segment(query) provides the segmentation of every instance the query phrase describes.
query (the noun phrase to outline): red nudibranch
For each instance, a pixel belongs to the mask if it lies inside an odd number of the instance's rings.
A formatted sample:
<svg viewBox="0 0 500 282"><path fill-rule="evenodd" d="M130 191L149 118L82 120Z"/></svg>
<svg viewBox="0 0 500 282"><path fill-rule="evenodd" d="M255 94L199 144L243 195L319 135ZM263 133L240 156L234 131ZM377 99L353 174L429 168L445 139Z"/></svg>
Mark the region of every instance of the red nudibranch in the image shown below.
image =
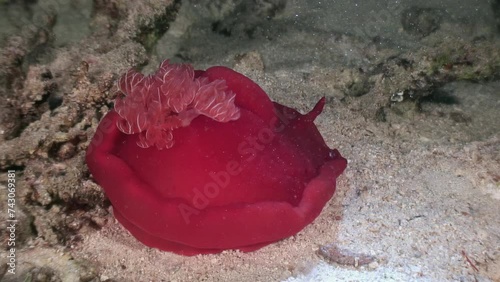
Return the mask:
<svg viewBox="0 0 500 282"><path fill-rule="evenodd" d="M91 173L111 201L115 217L136 238L148 246L185 255L216 253L228 249L252 251L297 233L316 218L334 193L337 178L346 168L347 162L337 150L328 148L313 122L323 109L326 100L321 98L312 111L304 115L295 110L271 101L265 92L249 78L226 67L212 67L204 71L193 70L190 65L174 64L164 61L154 74L146 76L130 69L118 82L119 95L114 108L101 121L87 151L86 160Z"/></svg>

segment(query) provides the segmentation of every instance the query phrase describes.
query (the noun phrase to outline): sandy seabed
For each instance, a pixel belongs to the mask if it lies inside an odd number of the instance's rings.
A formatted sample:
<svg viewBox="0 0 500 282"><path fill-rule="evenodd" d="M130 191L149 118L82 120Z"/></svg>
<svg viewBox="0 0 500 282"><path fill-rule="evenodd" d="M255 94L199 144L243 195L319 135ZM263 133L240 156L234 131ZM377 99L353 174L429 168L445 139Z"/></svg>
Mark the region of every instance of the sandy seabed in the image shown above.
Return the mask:
<svg viewBox="0 0 500 282"><path fill-rule="evenodd" d="M59 17L58 24L45 23L63 38L56 38L49 60L29 62L17 98L10 96L13 88L0 92L19 109L23 132L0 141L0 162L2 170L17 169L20 180L18 205L29 224L21 225L19 237L23 242L17 252L17 275L10 275L3 267L3 281L387 281L500 281L500 124L499 41L491 1L442 1L435 5L430 1L401 1L394 7L391 0L368 4L339 1L330 4L295 0L280 6L285 1L270 1L274 5L251 12L237 1L213 1L212 5L195 5L193 1L182 2L167 20L170 28L154 43L129 35L139 30L142 17L154 19L159 7L172 7L165 0L135 6L126 1L100 1L99 10L80 0L74 7L58 1L57 12L79 8L82 24L71 17ZM275 101L306 113L320 97L327 96L327 105L316 123L327 144L338 149L350 163L337 183L337 192L316 220L296 235L251 253L227 251L220 254L185 257L145 247L131 236L112 216L112 209L86 170L82 157L97 123L112 99L111 83L129 66L142 65L149 71L166 57L188 62L201 69L216 64L227 65L255 80ZM47 91L44 81L35 78L49 69L58 88L50 90L63 98L64 116L58 115L53 106L41 107L48 99L36 96ZM409 19L425 27L416 31L403 25L402 14L410 8L425 14L431 20ZM98 40L104 36L116 36L122 40L120 47ZM3 60L10 58L6 54L16 46L10 36L3 48ZM0 80L13 87L8 74L13 70L5 67ZM125 17L116 28L113 17ZM77 228L70 229L78 218L84 219ZM69 122L70 129L54 132ZM76 210L68 208L74 201L79 203ZM88 69L75 63L86 61ZM40 123L58 124L57 129ZM74 37L63 39L65 33L71 33ZM66 30L60 23L72 23ZM232 19L239 10L241 18ZM265 12L273 14L259 19ZM11 120L2 116L3 124ZM59 173L46 175L42 171Z"/></svg>

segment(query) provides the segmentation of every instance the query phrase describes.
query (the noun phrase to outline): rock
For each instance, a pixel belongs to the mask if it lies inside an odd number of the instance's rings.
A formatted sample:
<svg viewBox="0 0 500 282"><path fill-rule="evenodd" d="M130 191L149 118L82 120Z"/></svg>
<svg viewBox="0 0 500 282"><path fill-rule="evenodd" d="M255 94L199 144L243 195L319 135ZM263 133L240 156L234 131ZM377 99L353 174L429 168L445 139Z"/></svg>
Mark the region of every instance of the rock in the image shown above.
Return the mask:
<svg viewBox="0 0 500 282"><path fill-rule="evenodd" d="M423 37L427 36L439 28L442 20L442 15L440 11L436 9L430 8L422 8L413 6L403 11L402 16L402 20L403 29L408 33L412 35Z"/></svg>

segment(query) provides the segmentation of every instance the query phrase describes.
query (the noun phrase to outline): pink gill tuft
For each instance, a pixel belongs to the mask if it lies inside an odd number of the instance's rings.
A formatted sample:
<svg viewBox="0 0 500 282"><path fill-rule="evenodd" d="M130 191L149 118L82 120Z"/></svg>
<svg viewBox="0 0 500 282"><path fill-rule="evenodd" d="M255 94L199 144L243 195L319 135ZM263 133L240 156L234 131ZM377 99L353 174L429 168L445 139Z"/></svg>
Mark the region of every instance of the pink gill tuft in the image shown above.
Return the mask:
<svg viewBox="0 0 500 282"><path fill-rule="evenodd" d="M194 70L191 65L179 64L169 64L167 59L160 64L159 69L152 75L146 76L133 70L129 70L118 80L117 84L120 94L115 101L115 109L122 119L117 122L118 129L125 134L139 134L137 145L143 148L154 146L158 149L170 148L174 145L173 130L180 127L188 126L194 118L200 115L204 115L219 122L227 122L238 119L240 115L239 108L234 104L235 94L228 90L224 80L215 80L210 82L205 78L194 78Z"/></svg>

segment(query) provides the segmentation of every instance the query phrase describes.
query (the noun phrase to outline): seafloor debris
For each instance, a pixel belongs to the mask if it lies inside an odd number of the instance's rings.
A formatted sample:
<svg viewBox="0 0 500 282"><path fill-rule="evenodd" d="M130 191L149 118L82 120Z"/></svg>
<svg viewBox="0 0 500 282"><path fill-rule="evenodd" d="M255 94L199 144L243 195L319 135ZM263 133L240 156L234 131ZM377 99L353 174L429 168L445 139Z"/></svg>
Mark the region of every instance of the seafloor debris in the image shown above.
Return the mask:
<svg viewBox="0 0 500 282"><path fill-rule="evenodd" d="M430 8L424 8L413 6L403 11L401 21L404 30L410 34L418 36L424 37L430 34L439 28L442 18L442 12L436 9Z"/></svg>
<svg viewBox="0 0 500 282"><path fill-rule="evenodd" d="M373 256L369 255L360 253L356 253L346 249L340 248L334 244L329 244L331 245L327 245L321 246L318 250L318 254L328 262L346 266L352 266L357 267L367 265L375 261L377 259Z"/></svg>

